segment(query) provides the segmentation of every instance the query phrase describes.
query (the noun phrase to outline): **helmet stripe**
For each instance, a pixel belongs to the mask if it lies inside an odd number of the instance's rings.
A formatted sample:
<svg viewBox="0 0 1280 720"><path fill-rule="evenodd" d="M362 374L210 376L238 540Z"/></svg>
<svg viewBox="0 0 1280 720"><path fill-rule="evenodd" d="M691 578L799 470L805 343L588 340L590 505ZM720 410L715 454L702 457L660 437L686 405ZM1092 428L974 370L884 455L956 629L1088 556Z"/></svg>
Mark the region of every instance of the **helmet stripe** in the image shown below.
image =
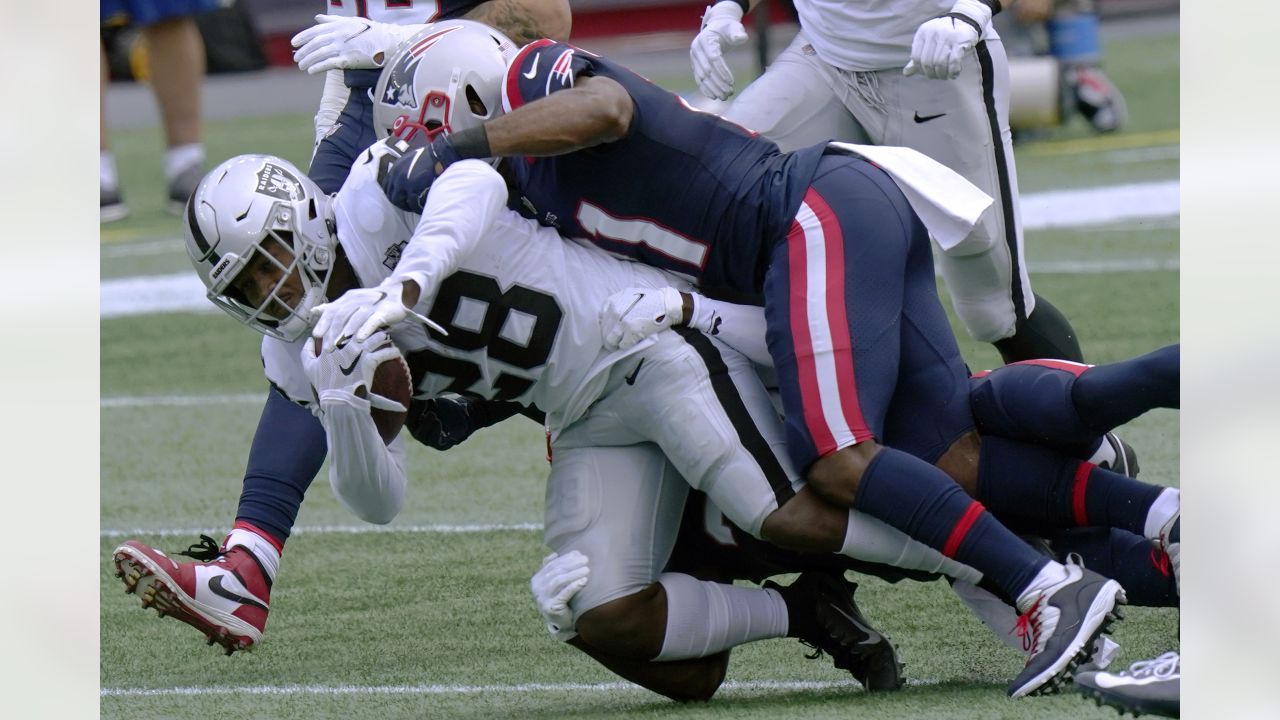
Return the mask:
<svg viewBox="0 0 1280 720"><path fill-rule="evenodd" d="M211 264L216 265L220 259L206 239L201 229L195 213L196 193L193 192L187 203L187 223L191 230L193 238L202 255L201 260L208 260Z"/></svg>

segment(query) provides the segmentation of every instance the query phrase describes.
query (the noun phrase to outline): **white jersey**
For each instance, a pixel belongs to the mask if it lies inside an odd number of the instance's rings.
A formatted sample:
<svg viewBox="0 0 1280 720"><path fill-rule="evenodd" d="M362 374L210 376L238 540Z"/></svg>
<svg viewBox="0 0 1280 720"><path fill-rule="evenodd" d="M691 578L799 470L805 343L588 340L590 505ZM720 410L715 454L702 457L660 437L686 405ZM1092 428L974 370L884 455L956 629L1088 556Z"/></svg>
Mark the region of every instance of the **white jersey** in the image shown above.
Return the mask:
<svg viewBox="0 0 1280 720"><path fill-rule="evenodd" d="M865 71L904 67L910 58L911 45L916 31L924 22L950 12L955 0L795 0L795 5L801 24L817 56L829 64L845 70ZM994 34L989 23L983 37Z"/></svg>
<svg viewBox="0 0 1280 720"><path fill-rule="evenodd" d="M448 337L427 331L421 322L410 319L392 328L392 336L411 366L419 398L448 391L536 406L554 429L574 421L599 394L611 365L645 347L605 352L598 317L609 295L629 287L688 286L654 268L614 258L594 248L566 241L554 231L505 208L506 188L496 171L478 160L457 162L434 184L423 216L398 210L387 199L376 180L380 166L392 159L387 145L379 142L360 155L334 202L338 239L364 287L376 286L396 270L405 271L402 255L410 241L444 245L456 243L456 269L439 269L441 280L407 274L427 290L416 310L446 328ZM312 394L298 358L301 346L269 338L264 341L264 363L268 377L294 400L306 401ZM453 233L448 239L432 234Z"/></svg>
<svg viewBox="0 0 1280 720"><path fill-rule="evenodd" d="M393 3L378 0L328 0L327 14L349 17L364 17L377 22L401 25L420 24L431 22L440 11L439 2L435 0L410 0L406 3Z"/></svg>

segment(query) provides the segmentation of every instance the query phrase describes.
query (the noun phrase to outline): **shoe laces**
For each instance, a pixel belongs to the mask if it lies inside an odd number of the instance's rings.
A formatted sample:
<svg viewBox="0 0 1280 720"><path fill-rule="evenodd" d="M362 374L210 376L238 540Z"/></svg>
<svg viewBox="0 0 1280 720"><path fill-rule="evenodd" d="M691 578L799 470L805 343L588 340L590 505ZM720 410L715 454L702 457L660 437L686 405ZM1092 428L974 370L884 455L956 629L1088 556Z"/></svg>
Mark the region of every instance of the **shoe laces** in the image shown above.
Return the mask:
<svg viewBox="0 0 1280 720"><path fill-rule="evenodd" d="M812 649L813 653L809 653L804 656L806 659L815 660L820 658L824 655L824 651L817 645L802 638L799 638L799 642L803 645Z"/></svg>
<svg viewBox="0 0 1280 720"><path fill-rule="evenodd" d="M1153 659L1137 661L1120 674L1126 674L1133 678L1140 678L1151 677L1163 679L1168 679L1180 674L1180 653L1176 651L1169 651Z"/></svg>
<svg viewBox="0 0 1280 720"><path fill-rule="evenodd" d="M1046 597L1042 594L1035 601L1027 611L1019 616L1015 625L1010 633L1022 639L1023 652L1031 654L1038 643L1041 626L1041 615L1040 610Z"/></svg>
<svg viewBox="0 0 1280 720"><path fill-rule="evenodd" d="M224 553L218 542L209 536L201 533L199 543L193 544L185 551L181 551L174 554L189 557L199 562L211 562Z"/></svg>
<svg viewBox="0 0 1280 720"><path fill-rule="evenodd" d="M1150 552L1150 557L1153 564L1158 571L1167 578L1170 574L1170 557L1164 550L1153 547Z"/></svg>

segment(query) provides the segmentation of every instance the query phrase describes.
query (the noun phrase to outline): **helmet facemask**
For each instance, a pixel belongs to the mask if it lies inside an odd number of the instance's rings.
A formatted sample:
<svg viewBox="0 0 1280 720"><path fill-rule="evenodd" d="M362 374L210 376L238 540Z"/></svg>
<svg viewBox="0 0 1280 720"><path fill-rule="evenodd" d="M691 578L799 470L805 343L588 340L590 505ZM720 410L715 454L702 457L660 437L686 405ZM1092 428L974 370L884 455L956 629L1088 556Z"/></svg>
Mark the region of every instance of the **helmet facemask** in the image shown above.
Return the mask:
<svg viewBox="0 0 1280 720"><path fill-rule="evenodd" d="M311 328L311 311L325 300L337 245L329 197L289 162L270 156L250 155L233 158L218 166L203 179L189 201L184 225L191 262L206 286L208 299L233 317L264 334L292 343ZM233 282L250 267L278 274L258 303L251 302Z"/></svg>

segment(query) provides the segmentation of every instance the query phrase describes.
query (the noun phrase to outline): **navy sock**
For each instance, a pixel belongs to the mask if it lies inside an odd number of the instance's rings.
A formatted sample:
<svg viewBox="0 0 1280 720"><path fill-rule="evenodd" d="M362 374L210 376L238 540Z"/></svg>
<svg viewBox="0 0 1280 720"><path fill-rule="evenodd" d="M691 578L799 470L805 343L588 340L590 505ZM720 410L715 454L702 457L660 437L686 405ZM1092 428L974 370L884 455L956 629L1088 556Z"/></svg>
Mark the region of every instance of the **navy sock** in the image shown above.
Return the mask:
<svg viewBox="0 0 1280 720"><path fill-rule="evenodd" d="M322 465L327 451L325 432L319 420L306 409L288 400L276 390L271 389L253 440L244 480L236 520L247 522L269 534L281 545L288 538L306 491Z"/></svg>
<svg viewBox="0 0 1280 720"><path fill-rule="evenodd" d="M1153 408L1179 408L1180 345L1172 345L1130 360L1089 368L1076 380L1072 392L1074 404L1083 422L1102 433L1124 424Z"/></svg>
<svg viewBox="0 0 1280 720"><path fill-rule="evenodd" d="M1017 598L1035 576L1049 561L998 522L981 504L971 498L943 471L911 455L889 448L882 448L863 473L854 502L854 507L879 519L951 557L978 570L1008 597Z"/></svg>
<svg viewBox="0 0 1280 720"><path fill-rule="evenodd" d="M997 437L983 437L979 462L978 499L1002 519L1006 514L1039 522L1041 532L1056 528L1099 526L1119 528L1142 536L1148 510L1164 488L1135 480L1121 474L1105 470L1059 451Z"/></svg>
<svg viewBox="0 0 1280 720"><path fill-rule="evenodd" d="M1177 607L1180 602L1177 586L1165 555L1143 536L1117 529L1095 527L1069 530L1050 537L1050 543L1059 558L1065 557L1068 552L1078 554L1087 568L1118 581L1125 590L1130 605L1152 607Z"/></svg>

